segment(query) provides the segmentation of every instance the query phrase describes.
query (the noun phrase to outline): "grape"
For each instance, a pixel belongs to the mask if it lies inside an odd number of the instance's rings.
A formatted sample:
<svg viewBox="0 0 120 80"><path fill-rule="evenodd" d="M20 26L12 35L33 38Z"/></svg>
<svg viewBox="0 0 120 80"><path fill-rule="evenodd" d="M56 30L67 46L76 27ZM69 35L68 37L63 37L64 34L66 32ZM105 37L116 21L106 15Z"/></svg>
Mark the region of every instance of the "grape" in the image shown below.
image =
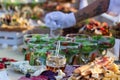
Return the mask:
<svg viewBox="0 0 120 80"><path fill-rule="evenodd" d="M58 73L53 72L49 70L47 70L43 72L42 71L41 75L49 77L48 78L48 80L56 80L55 77L56 75L57 77Z"/></svg>
<svg viewBox="0 0 120 80"><path fill-rule="evenodd" d="M31 76L30 72L29 74L28 72L25 76L27 77L25 78L30 78Z"/></svg>

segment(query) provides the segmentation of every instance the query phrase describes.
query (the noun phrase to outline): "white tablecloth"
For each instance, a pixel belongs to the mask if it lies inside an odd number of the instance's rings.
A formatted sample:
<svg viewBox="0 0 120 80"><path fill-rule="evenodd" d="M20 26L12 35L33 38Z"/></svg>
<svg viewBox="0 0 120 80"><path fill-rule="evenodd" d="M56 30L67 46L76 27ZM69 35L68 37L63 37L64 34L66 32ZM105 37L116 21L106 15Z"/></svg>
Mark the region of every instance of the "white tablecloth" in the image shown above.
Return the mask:
<svg viewBox="0 0 120 80"><path fill-rule="evenodd" d="M17 80L21 77L25 75L19 72L14 71L11 67L10 67L6 69L8 76L10 80Z"/></svg>

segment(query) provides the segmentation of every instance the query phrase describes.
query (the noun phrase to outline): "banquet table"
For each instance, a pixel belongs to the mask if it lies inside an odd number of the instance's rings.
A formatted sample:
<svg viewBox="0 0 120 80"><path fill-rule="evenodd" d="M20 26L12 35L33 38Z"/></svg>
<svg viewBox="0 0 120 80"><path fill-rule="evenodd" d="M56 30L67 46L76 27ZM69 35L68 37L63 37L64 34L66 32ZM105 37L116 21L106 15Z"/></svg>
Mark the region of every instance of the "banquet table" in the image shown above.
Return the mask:
<svg viewBox="0 0 120 80"><path fill-rule="evenodd" d="M5 49L0 48L0 56L3 57L13 58L19 61L23 60L22 61L24 60L24 55L23 54L16 51L12 51L11 48ZM14 71L14 69L10 66L9 65L7 69L6 69L8 76L10 80L17 80L21 77L25 75L24 74L19 72ZM107 56L114 57L116 57L113 53L113 51L112 53L109 49L107 55ZM70 70L71 72L71 69L69 65L68 68L65 70L69 73ZM72 69L74 69L73 67ZM3 53L5 54L2 54ZM116 59L117 59L118 58L116 58ZM68 69L69 69L69 70L68 71Z"/></svg>

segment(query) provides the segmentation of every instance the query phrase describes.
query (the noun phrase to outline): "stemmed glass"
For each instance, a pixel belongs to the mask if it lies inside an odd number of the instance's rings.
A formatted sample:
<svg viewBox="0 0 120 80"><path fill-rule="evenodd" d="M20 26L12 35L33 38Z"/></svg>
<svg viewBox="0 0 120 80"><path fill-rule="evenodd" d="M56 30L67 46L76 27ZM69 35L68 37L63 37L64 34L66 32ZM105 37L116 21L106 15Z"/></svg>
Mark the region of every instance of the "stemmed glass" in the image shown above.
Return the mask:
<svg viewBox="0 0 120 80"><path fill-rule="evenodd" d="M91 53L98 49L97 44L98 43L90 40L88 41L87 41L83 43L82 44L81 51L80 49L81 53L81 60L85 63L89 62L91 57L90 55L93 54Z"/></svg>
<svg viewBox="0 0 120 80"><path fill-rule="evenodd" d="M60 30L61 32L61 29L57 29L57 30L50 29L50 33L49 33L51 37L57 37L61 35Z"/></svg>

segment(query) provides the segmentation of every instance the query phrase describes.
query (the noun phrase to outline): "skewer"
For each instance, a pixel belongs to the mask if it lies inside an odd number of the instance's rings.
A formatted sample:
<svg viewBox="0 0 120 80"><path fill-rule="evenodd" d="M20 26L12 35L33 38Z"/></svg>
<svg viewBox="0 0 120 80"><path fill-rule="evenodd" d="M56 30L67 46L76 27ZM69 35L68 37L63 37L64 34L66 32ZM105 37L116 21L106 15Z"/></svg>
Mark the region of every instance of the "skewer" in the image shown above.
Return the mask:
<svg viewBox="0 0 120 80"><path fill-rule="evenodd" d="M120 40L119 42L119 61L120 59Z"/></svg>
<svg viewBox="0 0 120 80"><path fill-rule="evenodd" d="M60 41L58 41L56 47L56 55L58 56L59 55L60 45Z"/></svg>

